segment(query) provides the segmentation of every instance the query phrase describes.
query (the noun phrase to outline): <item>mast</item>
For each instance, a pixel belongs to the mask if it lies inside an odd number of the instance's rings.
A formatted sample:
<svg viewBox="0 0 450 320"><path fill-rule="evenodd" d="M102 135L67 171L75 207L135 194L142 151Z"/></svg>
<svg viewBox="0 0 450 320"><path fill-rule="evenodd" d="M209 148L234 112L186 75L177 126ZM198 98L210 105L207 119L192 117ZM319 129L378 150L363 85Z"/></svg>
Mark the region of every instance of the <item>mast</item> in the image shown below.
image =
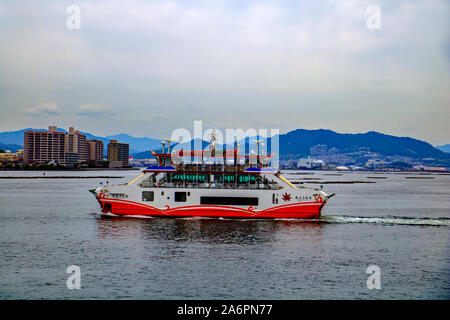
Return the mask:
<svg viewBox="0 0 450 320"><path fill-rule="evenodd" d="M258 167L262 167L260 159L259 145L261 145L262 148L264 146L264 142L263 141L265 140L256 140L257 146L257 165Z"/></svg>
<svg viewBox="0 0 450 320"><path fill-rule="evenodd" d="M210 145L209 147L211 156L214 156L215 154L216 149L215 147L215 143L217 139L216 136L216 130L214 129L212 129L212 131L210 135Z"/></svg>
<svg viewBox="0 0 450 320"><path fill-rule="evenodd" d="M170 154L170 143L174 140L168 139L162 139L164 142L165 140L164 145L166 141L168 146L167 149L167 153ZM163 148L163 152L164 154L164 150Z"/></svg>

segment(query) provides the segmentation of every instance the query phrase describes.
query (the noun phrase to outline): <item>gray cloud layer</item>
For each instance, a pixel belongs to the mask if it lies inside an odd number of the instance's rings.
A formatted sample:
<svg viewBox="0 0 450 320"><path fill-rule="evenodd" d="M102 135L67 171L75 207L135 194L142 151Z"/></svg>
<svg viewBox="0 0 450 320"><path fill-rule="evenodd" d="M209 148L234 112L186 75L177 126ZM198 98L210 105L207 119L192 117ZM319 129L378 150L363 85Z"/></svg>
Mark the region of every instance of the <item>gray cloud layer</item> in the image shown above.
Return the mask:
<svg viewBox="0 0 450 320"><path fill-rule="evenodd" d="M204 120L204 127L279 128L282 132L296 128L328 128L342 132L359 132L373 130L425 139L436 144L449 143L450 131L447 121L450 117L449 70L449 3L444 1L196 1L92 0L88 1L13 1L0 3L0 130L12 130L25 127L46 127L49 123L65 127L70 125L98 134L129 133L134 135L160 137L169 135L173 129L180 127L192 128L194 119ZM366 9L371 3L381 7L381 30L368 30L366 26ZM66 29L67 7L73 3L81 7L81 30Z"/></svg>

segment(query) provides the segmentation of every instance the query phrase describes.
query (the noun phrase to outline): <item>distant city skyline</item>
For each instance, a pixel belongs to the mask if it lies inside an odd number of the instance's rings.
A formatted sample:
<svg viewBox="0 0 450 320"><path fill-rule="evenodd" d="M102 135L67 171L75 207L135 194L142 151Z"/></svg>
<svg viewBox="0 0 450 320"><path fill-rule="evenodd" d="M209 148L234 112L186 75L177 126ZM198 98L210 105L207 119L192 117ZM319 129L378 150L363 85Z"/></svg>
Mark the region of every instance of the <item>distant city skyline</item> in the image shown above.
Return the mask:
<svg viewBox="0 0 450 320"><path fill-rule="evenodd" d="M44 0L35 5L25 1L3 2L0 6L0 131L14 131L29 127L46 129L51 124L64 129L73 126L81 131L103 136L125 133L137 137L164 138L177 128L193 129L194 120L202 120L204 128L277 128L283 133L299 128L310 129L328 129L342 133L361 133L372 131L398 136L408 136L437 145L450 144L450 76L450 31L448 27L450 5L448 1L301 1L155 1L133 0L125 2L113 1L56 1ZM367 28L367 8L371 5L379 6L381 14L381 29L373 30ZM80 30L69 30L66 25L69 5L79 5L81 21Z"/></svg>

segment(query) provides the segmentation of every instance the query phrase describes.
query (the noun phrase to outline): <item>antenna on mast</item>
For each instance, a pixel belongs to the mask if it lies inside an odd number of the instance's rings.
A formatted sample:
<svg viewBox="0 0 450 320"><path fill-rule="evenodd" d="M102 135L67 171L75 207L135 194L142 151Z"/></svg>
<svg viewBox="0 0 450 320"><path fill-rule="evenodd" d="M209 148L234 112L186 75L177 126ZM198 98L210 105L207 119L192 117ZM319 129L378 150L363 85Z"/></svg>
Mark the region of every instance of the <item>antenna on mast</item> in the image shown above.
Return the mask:
<svg viewBox="0 0 450 320"><path fill-rule="evenodd" d="M264 145L263 141L265 140L257 140L255 141L257 145L257 155L259 155L259 147L260 143L262 145Z"/></svg>
<svg viewBox="0 0 450 320"><path fill-rule="evenodd" d="M215 143L217 139L216 135L216 130L214 129L213 128L210 134L210 147L209 145L211 155L214 156L215 154Z"/></svg>
<svg viewBox="0 0 450 320"><path fill-rule="evenodd" d="M260 143L263 147L264 143L262 142L265 140L256 140L257 148L257 163L258 167L260 164L260 160L259 156L260 154L259 149Z"/></svg>
<svg viewBox="0 0 450 320"><path fill-rule="evenodd" d="M170 154L170 143L174 140L168 139L161 139L164 141L160 142L163 144L163 154L164 152L164 146L167 141L167 153Z"/></svg>

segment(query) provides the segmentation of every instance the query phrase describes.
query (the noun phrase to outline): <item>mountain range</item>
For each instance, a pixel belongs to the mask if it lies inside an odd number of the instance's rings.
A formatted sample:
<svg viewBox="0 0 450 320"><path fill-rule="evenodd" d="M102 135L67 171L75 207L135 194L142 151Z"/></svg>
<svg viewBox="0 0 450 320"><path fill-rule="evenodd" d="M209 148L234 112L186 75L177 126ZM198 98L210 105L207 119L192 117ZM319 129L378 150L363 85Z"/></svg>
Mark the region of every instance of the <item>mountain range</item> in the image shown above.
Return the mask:
<svg viewBox="0 0 450 320"><path fill-rule="evenodd" d="M322 144L326 145L329 149L333 147L339 149L339 153L357 152L359 148L367 148L372 152L379 153L383 155L390 156L396 155L414 158L426 158L449 159L450 155L434 147L430 144L426 142L408 137L399 137L380 133L372 131L366 133L348 134L343 134L328 130L321 129L317 130L311 130L297 129L280 136L280 153L285 157L304 156L309 154L309 149L316 145Z"/></svg>
<svg viewBox="0 0 450 320"><path fill-rule="evenodd" d="M450 144L448 144L444 145L436 146L436 148L444 152L449 153L450 153Z"/></svg>
<svg viewBox="0 0 450 320"><path fill-rule="evenodd" d="M450 153L445 152L450 150L450 145L445 145L434 148L430 143L408 137L399 137L380 133L372 131L366 133L348 134L343 134L328 130L323 129L313 130L297 129L284 134L279 134L280 158L298 158L308 156L311 147L322 144L327 146L328 149L333 148L339 149L339 153L346 153L358 151L361 148L365 148L373 152L388 156L397 155L420 159L421 158L435 158L450 161ZM134 137L127 134L121 134L102 137L96 136L90 133L82 132L89 139L97 139L103 141L106 149L108 142L113 139L130 145L130 154L139 159L150 157L150 150L157 150L161 149L161 140L145 137ZM0 149L8 149L12 151L22 148L23 142L23 133L28 130L43 131L47 131L44 129L35 129L27 128L18 131L0 132ZM209 142L202 141L203 149ZM241 145L244 143L249 143L249 137L246 141L241 141ZM57 129L62 132L68 132L63 129ZM255 149L253 145L251 149ZM266 143L269 145L270 141Z"/></svg>

